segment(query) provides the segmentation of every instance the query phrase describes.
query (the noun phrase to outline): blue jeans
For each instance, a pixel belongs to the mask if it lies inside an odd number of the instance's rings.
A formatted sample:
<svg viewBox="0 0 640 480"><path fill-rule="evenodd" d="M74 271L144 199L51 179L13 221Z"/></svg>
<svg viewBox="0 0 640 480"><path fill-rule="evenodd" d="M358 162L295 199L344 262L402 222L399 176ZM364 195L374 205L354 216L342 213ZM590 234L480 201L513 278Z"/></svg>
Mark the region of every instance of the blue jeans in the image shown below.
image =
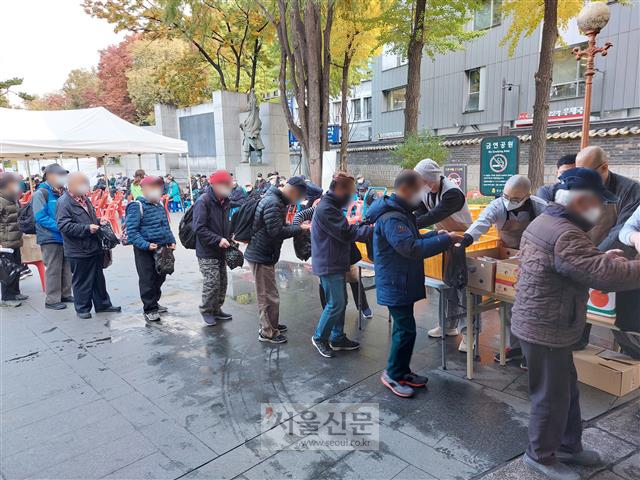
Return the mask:
<svg viewBox="0 0 640 480"><path fill-rule="evenodd" d="M314 337L316 340L327 341L329 340L334 341L344 337L344 326L346 306L346 294L345 273L341 274L336 274L320 276L320 283L324 291L326 300L326 304L319 320Z"/></svg>
<svg viewBox="0 0 640 480"><path fill-rule="evenodd" d="M402 306L388 307L390 313L393 319L392 340L387 366L387 373L392 380L400 381L406 374L411 373L410 364L416 337L416 325L413 310L415 305Z"/></svg>

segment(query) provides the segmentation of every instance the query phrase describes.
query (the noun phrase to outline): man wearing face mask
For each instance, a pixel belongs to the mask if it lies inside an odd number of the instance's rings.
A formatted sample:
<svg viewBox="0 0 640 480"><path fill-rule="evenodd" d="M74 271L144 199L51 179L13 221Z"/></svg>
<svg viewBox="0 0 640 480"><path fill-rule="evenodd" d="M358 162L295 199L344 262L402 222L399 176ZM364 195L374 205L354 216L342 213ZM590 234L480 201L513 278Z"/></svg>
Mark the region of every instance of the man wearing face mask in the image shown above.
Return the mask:
<svg viewBox="0 0 640 480"><path fill-rule="evenodd" d="M19 228L18 221L18 215L19 207L18 200L22 192L19 176L10 172L0 173L0 247L13 249L13 253L1 253L6 257L17 265L21 265L21 255L20 249L23 243L22 234ZM27 295L21 295L19 286L20 276L16 276L15 280L9 284L0 284L1 296L1 301L0 306L7 307L17 307L21 305L21 301L28 299Z"/></svg>
<svg viewBox="0 0 640 480"><path fill-rule="evenodd" d="M91 307L95 308L96 313L105 312L120 312L121 308L112 305L110 298L107 292L105 279L103 271L104 265L104 253L99 239L97 235L100 225L107 221L98 219L94 208L87 196L90 189L89 180L83 172L74 172L69 175L68 190L58 201L56 215L57 223L63 238L64 255L69 261L72 277L75 310L79 318L86 319L91 318Z"/></svg>
<svg viewBox="0 0 640 480"><path fill-rule="evenodd" d="M562 156L556 163L556 177L560 177L561 174L568 170L576 167L576 154L568 154ZM547 185L544 185L539 188L536 194L538 197L547 202L553 201L554 199L555 188L556 184L551 184Z"/></svg>
<svg viewBox="0 0 640 480"><path fill-rule="evenodd" d="M175 239L171 229L165 208L161 200L163 193L163 181L161 177L147 176L140 183L142 194L136 201L130 202L127 206L125 224L129 243L133 246L136 270L138 274L140 297L143 304L143 312L145 320L149 322L155 322L160 320L160 314L168 312L167 308L159 304L161 296L161 288L166 278L165 274L158 273L155 266L154 254L159 248L166 247L175 250Z"/></svg>
<svg viewBox="0 0 640 480"><path fill-rule="evenodd" d="M441 168L434 160L426 158L420 161L414 169L422 176L425 186L423 193L423 200L416 213L418 229L435 225L438 230L456 231L461 232L466 230L471 224L472 220L465 196L460 187L444 176Z"/></svg>
<svg viewBox="0 0 640 480"><path fill-rule="evenodd" d="M576 157L576 166L592 169L599 173L607 189L613 193L618 199L614 202L604 203L601 217L593 229L589 232L589 236L602 252L612 249L622 249L628 258L633 258L636 252L617 239L625 223L640 205L640 183L632 179L610 171L607 156L604 150L598 146L590 146L581 150ZM616 297L616 303L621 306L622 316L627 316L627 311L636 309L626 307L622 304L635 301L634 299L640 292L626 292ZM580 341L575 345L576 349L584 348L588 344L592 325L587 324ZM619 316L618 320L625 323L629 320ZM631 313L637 318L636 312Z"/></svg>
<svg viewBox="0 0 640 480"><path fill-rule="evenodd" d="M522 234L533 219L543 212L547 205L545 201L535 196L530 195L531 183L525 175L514 175L508 179L504 186L503 195L489 203L477 219L466 231L461 244L466 248L479 239L482 235L487 233L491 226L495 225L503 245L513 249L519 249ZM506 356L507 362L521 358L522 354L517 338L509 335ZM466 344L463 338L458 350L466 351ZM499 353L494 356L495 361L499 361Z"/></svg>
<svg viewBox="0 0 640 480"><path fill-rule="evenodd" d="M524 458L524 463L548 478L558 480L579 480L580 475L566 466L565 463L593 467L601 462L597 452L583 449L581 417L576 372L572 355L572 345L580 339L585 326L589 287L609 291L627 290L640 288L640 261L619 258L616 251L601 252L587 234L599 220L604 202L617 200L607 189L595 170L575 167L561 175L554 202L528 226L522 237L520 270L512 316L511 333L518 337L528 364L529 396L531 401L529 423L529 443Z"/></svg>
<svg viewBox="0 0 640 480"><path fill-rule="evenodd" d="M44 263L46 268L45 275L46 294L45 303L46 308L57 310L66 308L66 304L74 301L71 288L71 273L68 260L65 256L63 246L63 239L56 221L56 212L58 199L63 195L68 173L63 167L57 164L50 164L44 168L44 180L33 195L32 204L36 226L36 239L41 248Z"/></svg>
<svg viewBox="0 0 640 480"><path fill-rule="evenodd" d="M359 343L348 338L343 332L347 299L345 276L350 267L350 259L351 245L357 241L366 241L373 233L370 225L349 225L342 209L348 206L356 192L355 179L346 173L337 171L334 175L328 191L317 205L313 214L311 231L312 251L312 269L314 274L319 276L326 300L326 304L311 341L323 357L334 357L334 350L354 350L359 348Z"/></svg>
<svg viewBox="0 0 640 480"><path fill-rule="evenodd" d="M229 217L229 211L231 204L229 197L232 191L232 177L228 171L221 169L212 173L209 178L209 185L194 205L193 222L193 229L196 235L196 254L200 270L203 277L202 302L199 308L204 322L208 326L216 325L218 320L232 320L232 315L221 310L226 296L227 286L227 269L225 261L225 249L230 248L231 231Z"/></svg>
<svg viewBox="0 0 640 480"><path fill-rule="evenodd" d="M279 260L282 244L285 239L290 238L309 228L308 224L296 225L287 225L286 220L287 207L298 203L306 196L306 185L304 177L296 176L290 178L282 189L272 185L256 207L252 231L252 236L245 253L245 259L249 262L255 281L258 309L260 321L259 341L280 344L288 341L284 333L288 327L279 323L279 294L276 281L275 270L275 265Z"/></svg>
<svg viewBox="0 0 640 480"><path fill-rule="evenodd" d="M401 397L410 397L414 395L414 388L425 387L428 380L425 376L418 375L411 370L410 363L416 336L416 325L414 315L414 303L425 298L423 259L444 251L461 238L445 232L433 231L423 235L419 233L413 212L422 200L423 180L418 173L412 170L403 170L395 179L394 188L395 192L390 196L378 200L373 203L368 213L370 220L375 222L373 241L376 273L376 290L378 303L388 307L393 323L392 341L387 366L381 377L381 382L395 394Z"/></svg>

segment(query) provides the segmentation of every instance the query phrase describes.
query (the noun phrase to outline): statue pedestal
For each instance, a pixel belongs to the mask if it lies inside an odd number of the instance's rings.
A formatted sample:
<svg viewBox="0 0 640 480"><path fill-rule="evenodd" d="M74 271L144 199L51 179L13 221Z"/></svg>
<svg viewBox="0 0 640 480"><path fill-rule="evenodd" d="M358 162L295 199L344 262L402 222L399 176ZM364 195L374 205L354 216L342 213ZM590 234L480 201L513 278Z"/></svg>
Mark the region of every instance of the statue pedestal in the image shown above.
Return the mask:
<svg viewBox="0 0 640 480"><path fill-rule="evenodd" d="M238 182L238 184L244 187L246 183L254 184L257 178L257 173L262 173L264 178L266 179L269 172L272 171L272 165L259 164L255 164L241 163L236 166L234 175Z"/></svg>

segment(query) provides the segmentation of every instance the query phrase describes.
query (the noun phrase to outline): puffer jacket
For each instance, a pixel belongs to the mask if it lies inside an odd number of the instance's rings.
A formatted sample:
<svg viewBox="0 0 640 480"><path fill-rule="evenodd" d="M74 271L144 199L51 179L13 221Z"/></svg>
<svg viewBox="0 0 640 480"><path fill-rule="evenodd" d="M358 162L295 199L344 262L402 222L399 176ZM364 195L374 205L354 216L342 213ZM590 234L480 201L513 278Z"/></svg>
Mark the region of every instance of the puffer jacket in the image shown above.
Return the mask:
<svg viewBox="0 0 640 480"><path fill-rule="evenodd" d="M3 247L16 249L21 247L23 242L22 233L19 229L18 222L18 215L19 207L17 202L11 199L6 198L0 195L0 245Z"/></svg>
<svg viewBox="0 0 640 480"><path fill-rule="evenodd" d="M51 243L62 244L63 240L56 221L56 205L58 200L65 191L55 191L47 182L42 182L32 197L32 204L36 226L36 240L39 245L47 244Z"/></svg>
<svg viewBox="0 0 640 480"><path fill-rule="evenodd" d="M125 222L128 240L130 244L139 249L148 251L150 243L155 243L159 245L167 245L175 243L175 238L171 230L166 211L162 203L152 203L147 201L143 196L139 196L136 201L132 201L127 205Z"/></svg>
<svg viewBox="0 0 640 480"><path fill-rule="evenodd" d="M586 233L588 226L579 218L572 215L562 206L552 202L547 209L530 224L523 235L520 251L521 260L519 277L516 287L516 295L512 315L511 331L519 338L531 343L551 347L568 347L580 339L586 323L586 313L589 287L604 291L620 291L640 288L640 261L613 260L597 249Z"/></svg>
<svg viewBox="0 0 640 480"><path fill-rule="evenodd" d="M256 209L252 232L252 237L245 252L245 259L251 262L266 265L274 265L278 262L283 241L296 235L303 231L299 225L286 225L286 210L289 202L278 188L272 186L260 201Z"/></svg>

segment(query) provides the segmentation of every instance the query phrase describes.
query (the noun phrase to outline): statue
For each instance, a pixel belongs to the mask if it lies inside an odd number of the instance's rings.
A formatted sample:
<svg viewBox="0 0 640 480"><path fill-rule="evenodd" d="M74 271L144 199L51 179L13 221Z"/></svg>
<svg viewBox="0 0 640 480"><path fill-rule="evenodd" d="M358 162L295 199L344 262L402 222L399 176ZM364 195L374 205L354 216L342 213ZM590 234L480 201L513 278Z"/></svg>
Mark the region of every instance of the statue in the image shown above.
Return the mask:
<svg viewBox="0 0 640 480"><path fill-rule="evenodd" d="M243 133L243 154L242 163L250 163L251 151L257 151L257 163L262 163L262 150L265 148L261 138L261 133L262 123L259 116L259 110L256 97L254 91L251 90L248 97L249 103L249 113L246 119L239 125Z"/></svg>

